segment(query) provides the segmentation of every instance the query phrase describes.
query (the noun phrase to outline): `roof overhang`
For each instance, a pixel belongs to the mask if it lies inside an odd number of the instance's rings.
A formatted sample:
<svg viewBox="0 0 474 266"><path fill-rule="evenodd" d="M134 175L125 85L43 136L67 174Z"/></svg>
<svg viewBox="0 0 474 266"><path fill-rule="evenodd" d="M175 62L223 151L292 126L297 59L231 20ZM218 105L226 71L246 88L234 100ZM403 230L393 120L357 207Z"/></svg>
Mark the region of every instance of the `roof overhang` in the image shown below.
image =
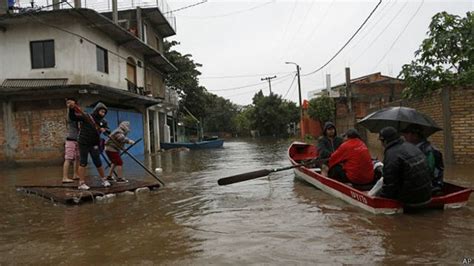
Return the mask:
<svg viewBox="0 0 474 266"><path fill-rule="evenodd" d="M0 16L0 27L8 29L8 24L18 24L30 22L35 22L35 18L30 17L34 16L38 19L48 19L52 21L59 16L73 16L84 19L88 25L101 31L116 42L117 44L132 50L144 55L145 61L152 64L165 73L177 71L176 67L158 51L150 46L144 43L135 36L120 26L114 23L110 19L94 10L81 8L79 9L74 8L72 9L62 9L58 10L8 14Z"/></svg>
<svg viewBox="0 0 474 266"><path fill-rule="evenodd" d="M159 8L155 7L151 8L141 7L142 16L144 16L151 22L153 27L157 29L161 36L164 38L176 35L176 31L170 23L168 19L162 13ZM136 9L128 9L126 10L119 10L118 13L120 18L124 14L130 13L132 12L136 12ZM113 17L112 16L112 12L103 12L103 14L109 18ZM169 18L174 22L174 16Z"/></svg>
<svg viewBox="0 0 474 266"><path fill-rule="evenodd" d="M52 98L69 97L73 95L77 96L84 95L99 97L105 101L118 103L129 106L140 106L149 107L154 105L163 104L163 100L137 94L123 90L95 84L89 84L87 85L67 85L59 86L37 87L30 87L26 88L22 87L0 87L0 98L19 98L26 99L24 98L32 99L37 97L46 98L44 99Z"/></svg>
<svg viewBox="0 0 474 266"><path fill-rule="evenodd" d="M175 29L171 26L167 19L164 16L161 11L157 8L143 8L142 10L142 14L143 14L149 19L162 35L163 38L169 37L175 35L176 33Z"/></svg>

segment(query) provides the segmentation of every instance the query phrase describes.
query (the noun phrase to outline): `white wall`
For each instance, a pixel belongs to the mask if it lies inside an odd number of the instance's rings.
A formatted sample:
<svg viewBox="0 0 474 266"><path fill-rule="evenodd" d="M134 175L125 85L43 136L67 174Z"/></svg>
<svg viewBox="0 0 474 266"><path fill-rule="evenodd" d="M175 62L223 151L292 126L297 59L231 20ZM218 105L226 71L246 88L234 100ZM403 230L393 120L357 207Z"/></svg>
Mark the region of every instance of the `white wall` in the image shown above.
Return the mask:
<svg viewBox="0 0 474 266"><path fill-rule="evenodd" d="M7 32L0 31L0 85L6 78L68 78L68 84L86 84L93 83L127 90L126 75L126 58L130 56L137 60L144 62L144 57L116 45L114 41L101 32L80 24L71 17L66 20L55 18L54 22L47 22L75 34L72 34L43 24L32 19L27 23L7 27ZM30 41L48 40L53 39L55 43L55 68L32 69L30 55ZM109 74L97 71L96 60L96 44L108 50ZM137 66L137 86L144 87L144 69Z"/></svg>

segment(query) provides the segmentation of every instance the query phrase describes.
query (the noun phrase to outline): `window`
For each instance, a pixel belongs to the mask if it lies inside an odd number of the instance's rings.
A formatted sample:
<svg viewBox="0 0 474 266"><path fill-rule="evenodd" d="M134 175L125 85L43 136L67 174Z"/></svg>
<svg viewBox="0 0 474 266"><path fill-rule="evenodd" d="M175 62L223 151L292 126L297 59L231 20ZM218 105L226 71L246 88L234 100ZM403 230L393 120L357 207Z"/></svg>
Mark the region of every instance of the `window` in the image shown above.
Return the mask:
<svg viewBox="0 0 474 266"><path fill-rule="evenodd" d="M44 41L34 41L30 42L30 46L31 62L33 69L44 68L51 68L55 66L54 40L48 40Z"/></svg>
<svg viewBox="0 0 474 266"><path fill-rule="evenodd" d="M104 73L108 73L108 55L107 50L101 47L97 46L96 47L97 66L97 71L103 72Z"/></svg>

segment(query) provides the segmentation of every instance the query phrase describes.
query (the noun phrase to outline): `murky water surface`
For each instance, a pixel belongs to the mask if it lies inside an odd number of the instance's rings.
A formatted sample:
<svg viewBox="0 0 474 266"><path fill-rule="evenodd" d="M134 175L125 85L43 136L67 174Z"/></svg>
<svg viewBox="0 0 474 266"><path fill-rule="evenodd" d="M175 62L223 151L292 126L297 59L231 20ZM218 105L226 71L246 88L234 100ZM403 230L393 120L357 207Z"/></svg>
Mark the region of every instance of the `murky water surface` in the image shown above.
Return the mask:
<svg viewBox="0 0 474 266"><path fill-rule="evenodd" d="M372 215L295 179L292 170L275 173L269 177L221 187L216 184L219 178L248 171L289 165L286 154L290 141L241 140L226 142L223 149L205 151L167 152L151 157L147 162L151 168L160 167L164 169L163 178L168 185L156 192L118 197L111 202L68 206L53 203L33 195L26 195L15 191L15 184L38 179L60 179L61 167L10 169L0 169L0 264L117 264L232 265L261 264L278 265L372 263L392 264L421 263L460 264L464 258L474 259L474 196L463 209L385 216ZM473 166L448 167L446 179L460 185L474 187ZM134 178L147 178L144 171L134 165L133 161L126 161L125 174Z"/></svg>

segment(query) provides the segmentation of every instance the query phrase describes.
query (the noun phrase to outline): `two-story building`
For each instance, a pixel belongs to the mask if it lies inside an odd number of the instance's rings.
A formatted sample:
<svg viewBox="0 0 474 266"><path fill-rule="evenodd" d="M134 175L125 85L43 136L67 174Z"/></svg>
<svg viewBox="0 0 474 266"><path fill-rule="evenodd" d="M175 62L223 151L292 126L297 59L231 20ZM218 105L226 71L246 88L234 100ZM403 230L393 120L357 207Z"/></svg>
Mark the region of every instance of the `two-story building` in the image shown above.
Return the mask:
<svg viewBox="0 0 474 266"><path fill-rule="evenodd" d="M387 103L401 99L403 90L405 87L403 80L389 76L383 75L379 72L355 78L350 78L350 69L346 67L346 82L332 86L328 84L328 88L312 92L310 97L318 97L322 95L326 95L334 99L336 105L334 114L336 126L339 133L343 133L350 128L356 127L358 121L370 113L370 110L379 109ZM365 134L365 130L361 130L361 135Z"/></svg>
<svg viewBox="0 0 474 266"><path fill-rule="evenodd" d="M164 83L165 74L178 69L163 56L163 39L175 34L174 17L166 16L156 7L136 8L121 11L100 13L92 9L80 8L80 2L76 1L77 8L55 9L19 9L7 11L0 6L0 162L60 161L63 155L66 121L65 97L76 97L82 107L89 111L99 100L110 107L106 117L112 130L122 121L129 120L132 126L132 130L129 136L133 139L143 138L143 142L138 143L131 151L135 154L155 152L160 149L159 143L165 139L169 133L169 122L178 106L178 98L176 92L166 87Z"/></svg>

